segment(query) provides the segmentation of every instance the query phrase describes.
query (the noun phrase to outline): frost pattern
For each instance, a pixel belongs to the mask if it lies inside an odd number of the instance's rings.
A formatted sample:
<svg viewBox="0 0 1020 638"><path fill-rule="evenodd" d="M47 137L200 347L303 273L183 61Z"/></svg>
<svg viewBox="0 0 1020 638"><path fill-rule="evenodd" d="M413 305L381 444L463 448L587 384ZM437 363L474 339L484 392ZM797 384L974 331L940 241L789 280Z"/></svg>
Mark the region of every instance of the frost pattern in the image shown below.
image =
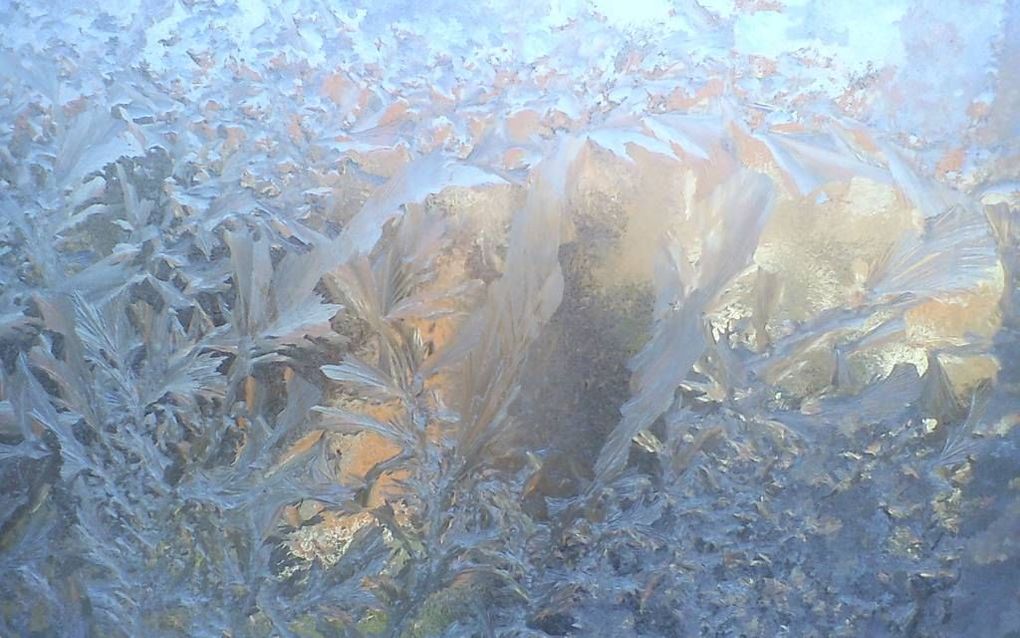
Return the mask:
<svg viewBox="0 0 1020 638"><path fill-rule="evenodd" d="M350 3L340 8L304 0L127 2L115 12L59 0L0 4L0 481L0 634L23 636L364 636L1011 635L1020 629L1016 597L1020 356L1017 301L1020 197L1016 124L1017 2L865 2L853 11L895 19L896 29L877 29L838 2L615 2Z"/></svg>

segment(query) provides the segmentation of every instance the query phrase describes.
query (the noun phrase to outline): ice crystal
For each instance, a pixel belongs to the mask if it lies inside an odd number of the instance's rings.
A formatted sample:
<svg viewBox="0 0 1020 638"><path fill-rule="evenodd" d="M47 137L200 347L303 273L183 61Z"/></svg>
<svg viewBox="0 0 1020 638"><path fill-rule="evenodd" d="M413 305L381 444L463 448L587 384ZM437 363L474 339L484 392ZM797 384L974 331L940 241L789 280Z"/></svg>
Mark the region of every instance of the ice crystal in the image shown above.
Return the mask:
<svg viewBox="0 0 1020 638"><path fill-rule="evenodd" d="M1016 125L1020 8L1016 2L834 2L687 0L458 3L134 0L109 7L0 0L0 581L0 634L18 636L375 636L1015 635L1020 629L1018 523L1020 176Z"/></svg>

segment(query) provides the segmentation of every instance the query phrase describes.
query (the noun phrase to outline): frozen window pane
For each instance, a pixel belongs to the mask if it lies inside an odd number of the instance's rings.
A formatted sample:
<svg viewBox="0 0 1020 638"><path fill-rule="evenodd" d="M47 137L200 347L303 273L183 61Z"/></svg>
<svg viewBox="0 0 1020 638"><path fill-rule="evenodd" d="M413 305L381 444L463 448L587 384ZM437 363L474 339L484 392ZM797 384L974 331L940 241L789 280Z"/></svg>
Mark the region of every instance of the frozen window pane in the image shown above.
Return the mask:
<svg viewBox="0 0 1020 638"><path fill-rule="evenodd" d="M0 0L0 482L0 634L15 636L1020 636L1020 473L1020 363L1018 274L1020 6L1015 1L595 0L325 3L308 0L137 0L106 6Z"/></svg>

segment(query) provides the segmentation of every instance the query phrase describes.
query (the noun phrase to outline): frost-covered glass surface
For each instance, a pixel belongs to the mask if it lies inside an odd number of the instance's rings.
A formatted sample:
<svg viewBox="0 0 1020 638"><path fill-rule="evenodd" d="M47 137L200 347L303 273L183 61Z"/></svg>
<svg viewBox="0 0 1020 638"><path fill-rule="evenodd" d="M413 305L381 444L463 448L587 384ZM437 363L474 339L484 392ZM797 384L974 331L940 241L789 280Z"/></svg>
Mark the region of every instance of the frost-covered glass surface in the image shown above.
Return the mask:
<svg viewBox="0 0 1020 638"><path fill-rule="evenodd" d="M1016 299L1020 240L1020 4L1015 0L647 0L481 1L141 0L106 3L0 0L0 636L1020 636L1020 308Z"/></svg>

